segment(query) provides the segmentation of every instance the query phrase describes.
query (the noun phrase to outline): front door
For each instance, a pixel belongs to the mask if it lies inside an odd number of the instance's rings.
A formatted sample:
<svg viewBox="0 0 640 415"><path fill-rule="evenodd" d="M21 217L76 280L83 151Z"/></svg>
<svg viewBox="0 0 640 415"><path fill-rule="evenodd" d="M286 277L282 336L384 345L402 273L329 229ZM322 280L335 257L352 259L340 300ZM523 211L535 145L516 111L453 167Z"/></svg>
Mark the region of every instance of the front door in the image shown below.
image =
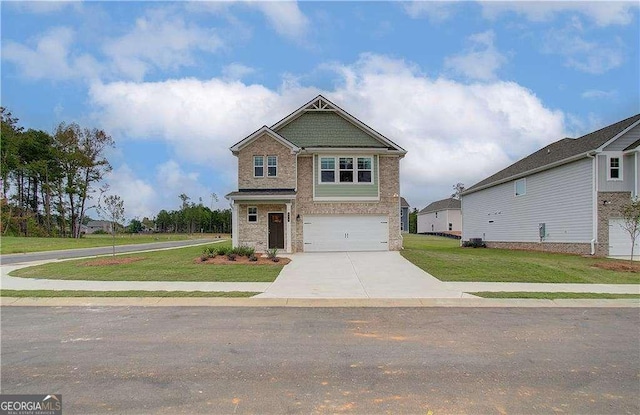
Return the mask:
<svg viewBox="0 0 640 415"><path fill-rule="evenodd" d="M280 249L284 249L284 213L269 213L268 218L269 226L268 224L269 236L268 241L269 249L276 248Z"/></svg>

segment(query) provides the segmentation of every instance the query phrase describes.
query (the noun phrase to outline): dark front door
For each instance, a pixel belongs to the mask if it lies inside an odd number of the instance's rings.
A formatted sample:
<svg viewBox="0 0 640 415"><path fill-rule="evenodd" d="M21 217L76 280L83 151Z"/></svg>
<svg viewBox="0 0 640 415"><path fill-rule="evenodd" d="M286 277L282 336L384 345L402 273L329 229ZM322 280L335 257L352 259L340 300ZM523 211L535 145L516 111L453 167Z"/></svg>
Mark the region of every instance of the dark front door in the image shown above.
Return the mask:
<svg viewBox="0 0 640 415"><path fill-rule="evenodd" d="M284 249L284 213L268 213L269 227L269 249L273 248Z"/></svg>

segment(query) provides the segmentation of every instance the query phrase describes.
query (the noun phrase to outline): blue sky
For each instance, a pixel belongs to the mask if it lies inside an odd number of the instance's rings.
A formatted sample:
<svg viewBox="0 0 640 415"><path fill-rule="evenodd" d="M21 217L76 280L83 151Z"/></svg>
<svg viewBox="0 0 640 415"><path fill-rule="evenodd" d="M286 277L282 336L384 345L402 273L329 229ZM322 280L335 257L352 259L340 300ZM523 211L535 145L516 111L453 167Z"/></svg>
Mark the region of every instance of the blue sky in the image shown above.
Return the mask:
<svg viewBox="0 0 640 415"><path fill-rule="evenodd" d="M1 104L9 108L24 126L51 131L61 120L101 128L114 137L117 147L108 154L114 169L107 179L113 191L123 197L129 218L155 215L159 210L179 207L178 194L186 192L193 200L211 204L211 192L221 197L216 207L229 206L222 196L236 188L236 161L227 148L264 124L274 123L320 93L409 151L401 163L401 191L413 207L421 208L432 201L449 196L453 183L462 182L469 186L548 143L566 136L576 137L640 112L640 32L638 2L203 2L1 2L2 21Z"/></svg>

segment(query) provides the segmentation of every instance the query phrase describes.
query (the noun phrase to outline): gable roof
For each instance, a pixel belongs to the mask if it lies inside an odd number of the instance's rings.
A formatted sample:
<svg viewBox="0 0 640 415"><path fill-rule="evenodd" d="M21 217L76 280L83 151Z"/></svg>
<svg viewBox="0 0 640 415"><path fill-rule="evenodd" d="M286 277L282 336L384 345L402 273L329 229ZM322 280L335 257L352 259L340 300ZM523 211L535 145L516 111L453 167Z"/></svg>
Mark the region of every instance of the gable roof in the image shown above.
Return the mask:
<svg viewBox="0 0 640 415"><path fill-rule="evenodd" d="M461 200L453 198L448 198L434 202L433 202L420 211L419 214L424 214L438 211L456 209L461 209Z"/></svg>
<svg viewBox="0 0 640 415"><path fill-rule="evenodd" d="M398 145L339 107L321 95L319 95L270 127L270 128L301 148L331 147L336 148L375 148L386 149L402 155L407 154L405 150ZM301 124L295 127L294 122Z"/></svg>
<svg viewBox="0 0 640 415"><path fill-rule="evenodd" d="M231 147L230 146L230 150L235 154L243 148L264 134L268 135L285 146L290 148L292 152L297 152L301 149L265 125Z"/></svg>
<svg viewBox="0 0 640 415"><path fill-rule="evenodd" d="M634 149L638 149L636 148L640 147L640 139L638 139L638 140L631 144L622 151L628 151Z"/></svg>
<svg viewBox="0 0 640 415"><path fill-rule="evenodd" d="M640 122L640 114L631 117L575 139L569 138L564 138L548 145L489 177L475 184L463 192L464 195L514 179L534 170L549 168L585 157L588 153L597 151Z"/></svg>
<svg viewBox="0 0 640 415"><path fill-rule="evenodd" d="M410 207L410 205L404 197L401 197L400 200L400 206L403 207Z"/></svg>

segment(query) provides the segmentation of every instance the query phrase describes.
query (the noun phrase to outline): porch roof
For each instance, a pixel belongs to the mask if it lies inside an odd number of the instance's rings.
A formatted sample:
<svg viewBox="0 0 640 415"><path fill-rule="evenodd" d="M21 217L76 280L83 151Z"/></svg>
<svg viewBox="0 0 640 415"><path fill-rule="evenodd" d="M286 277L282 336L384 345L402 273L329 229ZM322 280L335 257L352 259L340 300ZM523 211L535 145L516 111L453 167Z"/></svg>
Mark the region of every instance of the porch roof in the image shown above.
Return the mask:
<svg viewBox="0 0 640 415"><path fill-rule="evenodd" d="M225 198L232 201L239 200L294 200L296 197L296 189L241 189L238 191L232 192L226 195Z"/></svg>

